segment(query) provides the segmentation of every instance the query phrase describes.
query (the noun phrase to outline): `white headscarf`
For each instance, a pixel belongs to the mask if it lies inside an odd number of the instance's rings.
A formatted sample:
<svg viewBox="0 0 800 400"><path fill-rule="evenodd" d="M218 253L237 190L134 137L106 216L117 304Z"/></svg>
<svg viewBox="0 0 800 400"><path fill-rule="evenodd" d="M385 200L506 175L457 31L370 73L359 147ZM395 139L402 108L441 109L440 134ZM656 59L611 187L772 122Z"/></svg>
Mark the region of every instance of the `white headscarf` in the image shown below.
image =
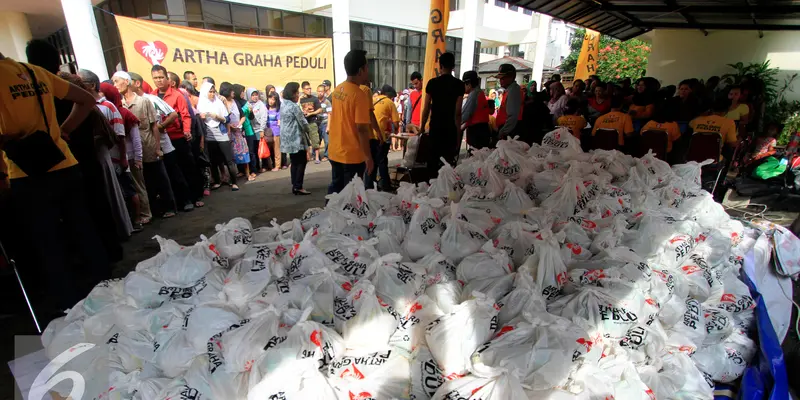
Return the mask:
<svg viewBox="0 0 800 400"><path fill-rule="evenodd" d="M200 88L197 109L200 113L214 113L224 118L228 115L228 110L224 103L220 99L216 97L212 100L208 100L208 95L211 89L214 85L209 82L203 82ZM215 126L219 124L217 120L212 120L213 122L207 120L206 123Z"/></svg>

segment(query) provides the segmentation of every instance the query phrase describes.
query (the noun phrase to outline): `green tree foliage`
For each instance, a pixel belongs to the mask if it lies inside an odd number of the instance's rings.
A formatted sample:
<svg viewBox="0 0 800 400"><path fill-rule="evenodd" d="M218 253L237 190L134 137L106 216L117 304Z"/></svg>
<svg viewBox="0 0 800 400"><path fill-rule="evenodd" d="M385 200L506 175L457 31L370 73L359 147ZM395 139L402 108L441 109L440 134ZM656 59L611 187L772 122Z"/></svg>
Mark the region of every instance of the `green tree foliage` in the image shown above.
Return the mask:
<svg viewBox="0 0 800 400"><path fill-rule="evenodd" d="M605 35L600 36L598 70L597 75L604 81L615 81L627 77L634 79L643 76L646 70L648 58L651 50L649 44L637 39L630 39L624 42ZM560 70L564 72L574 73L577 65L585 32L584 27L576 30L575 35L571 43L571 51L568 57L561 63Z"/></svg>

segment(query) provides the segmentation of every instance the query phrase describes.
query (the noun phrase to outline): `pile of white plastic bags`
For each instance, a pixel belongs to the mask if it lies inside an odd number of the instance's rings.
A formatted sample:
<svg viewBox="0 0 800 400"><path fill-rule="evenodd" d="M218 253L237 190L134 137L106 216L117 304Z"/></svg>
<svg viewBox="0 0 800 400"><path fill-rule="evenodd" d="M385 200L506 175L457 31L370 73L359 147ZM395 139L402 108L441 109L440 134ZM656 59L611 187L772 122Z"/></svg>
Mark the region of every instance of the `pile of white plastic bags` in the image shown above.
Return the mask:
<svg viewBox="0 0 800 400"><path fill-rule="evenodd" d="M730 218L699 184L701 164L668 165L649 154L638 160L615 151L582 152L578 142L564 129L556 129L532 147L515 140L500 141L495 150L480 150L455 168L446 164L429 184L402 184L395 195L366 189L357 177L322 208L310 209L300 218L256 229L242 217L217 226L216 234L187 246L156 236L162 249L123 279L102 282L64 317L51 322L41 339L51 360L75 347L83 351L60 368L78 372L86 381L86 397L109 399L485 399L713 399L714 382L730 382L740 377L757 348L749 337L755 304L738 275L748 244L742 224ZM51 389L66 396L72 387L67 379Z"/></svg>

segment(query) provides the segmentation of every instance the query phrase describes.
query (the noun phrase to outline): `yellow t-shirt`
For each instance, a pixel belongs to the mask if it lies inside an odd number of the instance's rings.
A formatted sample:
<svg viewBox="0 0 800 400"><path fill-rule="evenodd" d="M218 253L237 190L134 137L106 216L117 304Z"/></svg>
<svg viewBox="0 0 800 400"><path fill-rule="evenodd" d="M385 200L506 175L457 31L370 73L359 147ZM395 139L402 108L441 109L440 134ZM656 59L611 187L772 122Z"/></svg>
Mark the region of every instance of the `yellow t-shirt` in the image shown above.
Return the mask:
<svg viewBox="0 0 800 400"><path fill-rule="evenodd" d="M641 106L633 104L629 106L629 110L636 111L636 115L632 118L641 119L646 119L651 117L654 110L654 105L652 104Z"/></svg>
<svg viewBox="0 0 800 400"><path fill-rule="evenodd" d="M737 122L741 120L745 116L749 114L749 107L745 104L739 104L735 109L729 110L725 117Z"/></svg>
<svg viewBox="0 0 800 400"><path fill-rule="evenodd" d="M662 131L666 132L668 137L667 148L667 152L671 152L672 148L672 143L677 140L681 137L680 129L677 123L673 121L674 122L659 123L653 120L649 121L642 127L641 132L652 130Z"/></svg>
<svg viewBox="0 0 800 400"><path fill-rule="evenodd" d="M615 129L618 134L618 145L624 145L624 137L630 135L634 132L631 116L628 114L618 111L612 111L599 117L595 123L592 132L593 137L599 129Z"/></svg>
<svg viewBox="0 0 800 400"><path fill-rule="evenodd" d="M397 124L401 121L395 105L392 100L385 96L382 95L373 101L373 113L382 132L375 132L373 129L373 139L380 140L382 135L384 140L389 137L392 131L392 123Z"/></svg>
<svg viewBox="0 0 800 400"><path fill-rule="evenodd" d="M695 133L719 133L722 139L722 144L727 144L736 145L738 142L736 131L736 125L734 121L728 118L717 115L711 115L707 116L700 116L689 122L689 125Z"/></svg>
<svg viewBox="0 0 800 400"><path fill-rule="evenodd" d="M9 134L16 134L22 132L29 134L46 128L37 98L33 88L32 80L25 68L16 61L9 59L2 59L0 65L0 135ZM64 160L49 170L50 172L77 165L77 161L72 154L67 144L61 137L60 127L55 112L54 98L64 98L69 90L69 83L37 66L28 65L35 74L40 87L41 96L49 126L49 132L53 141L65 156ZM3 153L4 160L8 168L8 174L11 179L26 177L25 173Z"/></svg>
<svg viewBox="0 0 800 400"><path fill-rule="evenodd" d="M587 123L584 117L579 115L565 115L557 118L557 125L569 128L573 135L580 140L581 134L582 129L586 127Z"/></svg>
<svg viewBox="0 0 800 400"><path fill-rule="evenodd" d="M343 82L331 91L331 111L329 115L329 136L330 142L328 150L330 159L337 162L347 164L360 164L366 160L366 156L361 148L357 124L370 124L370 114L372 101L370 94L357 85L350 82Z"/></svg>

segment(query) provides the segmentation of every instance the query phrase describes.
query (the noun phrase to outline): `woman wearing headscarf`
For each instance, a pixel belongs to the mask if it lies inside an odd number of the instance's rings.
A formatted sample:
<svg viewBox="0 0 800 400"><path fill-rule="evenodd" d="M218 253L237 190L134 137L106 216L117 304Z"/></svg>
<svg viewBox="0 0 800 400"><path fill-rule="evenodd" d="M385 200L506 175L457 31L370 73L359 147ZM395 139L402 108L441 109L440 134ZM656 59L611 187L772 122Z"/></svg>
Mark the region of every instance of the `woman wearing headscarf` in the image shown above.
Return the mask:
<svg viewBox="0 0 800 400"><path fill-rule="evenodd" d="M284 89L283 94L283 98L288 101L282 102L280 116L281 136L280 151L289 154L291 161L291 170L292 193L296 195L311 195L303 187L304 174L307 162L307 149L310 144L309 133L309 125L298 103L300 95L300 85L296 82L289 82Z"/></svg>
<svg viewBox="0 0 800 400"><path fill-rule="evenodd" d="M634 95L632 97L632 103L629 108L629 113L633 121L634 131L638 133L641 128L652 116L655 106L657 88L652 85L651 81L647 78L642 78L637 81Z"/></svg>
<svg viewBox="0 0 800 400"><path fill-rule="evenodd" d="M207 147L212 166L211 171L213 181L212 190L218 189L221 185L219 172L216 167L227 166L232 190L237 192L239 188L236 182L236 175L237 171L233 155L233 149L228 132L228 110L223 101L219 99L214 85L206 81L200 87L200 94L197 107L201 117L207 128L207 135L205 139L205 146Z"/></svg>
<svg viewBox="0 0 800 400"><path fill-rule="evenodd" d="M230 133L234 156L234 161L237 165L240 171L245 170L238 176L242 177L247 176L249 181L251 171L249 170L250 158L250 154L243 130L244 123L248 118L242 114L238 105L235 100L234 85L224 81L220 86L220 94L228 109L230 117L229 119Z"/></svg>
<svg viewBox="0 0 800 400"><path fill-rule="evenodd" d="M253 130L258 140L265 138L265 130L267 126L267 108L263 101L260 100L260 96L258 90L252 87L247 89L246 97L250 111L254 117L250 121ZM271 161L269 158L261 160L261 168L258 172L266 172L267 168L271 169Z"/></svg>

